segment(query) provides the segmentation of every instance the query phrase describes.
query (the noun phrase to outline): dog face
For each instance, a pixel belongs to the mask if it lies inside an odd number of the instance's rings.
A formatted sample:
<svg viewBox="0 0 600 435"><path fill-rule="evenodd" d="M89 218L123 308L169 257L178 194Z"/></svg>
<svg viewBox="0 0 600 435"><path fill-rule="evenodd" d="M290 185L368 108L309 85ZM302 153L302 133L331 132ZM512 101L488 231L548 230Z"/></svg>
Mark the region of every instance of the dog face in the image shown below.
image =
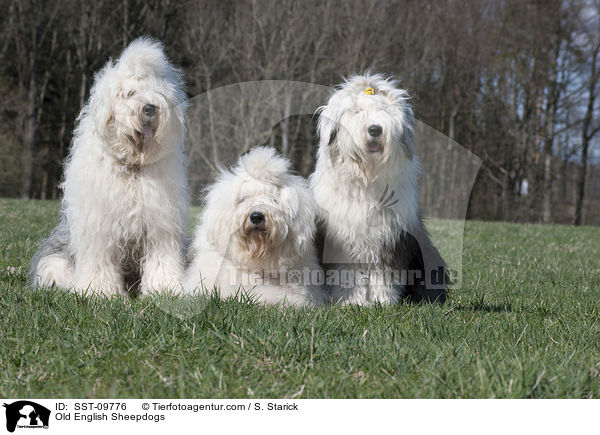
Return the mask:
<svg viewBox="0 0 600 435"><path fill-rule="evenodd" d="M263 269L276 269L293 264L295 260L305 255L312 241L314 232L315 206L305 181L289 172L289 162L275 155L274 149L259 147L242 156L237 166L231 171L222 172L217 182L209 188L202 220L206 228L208 238L221 254L228 257L241 266Z"/></svg>
<svg viewBox="0 0 600 435"><path fill-rule="evenodd" d="M139 166L156 162L182 145L184 130L185 97L180 72L169 63L159 43L144 39L139 39L130 44L116 63L109 62L96 76L92 90L88 109L94 119L96 131L103 139L107 152L124 165L131 166Z"/></svg>
<svg viewBox="0 0 600 435"><path fill-rule="evenodd" d="M334 164L347 164L356 175L370 179L374 177L383 165L389 162L397 164L402 160L413 160L413 137L414 121L411 109L405 101L408 97L406 91L397 88L396 82L384 78L380 75L368 75L354 76L338 87L326 105L320 109L319 125L320 147L325 149Z"/></svg>
<svg viewBox="0 0 600 435"><path fill-rule="evenodd" d="M293 217L285 213L284 208L297 209L297 204L282 204L282 187L249 178L241 183L235 203L234 217L232 222L234 226L232 236L240 247L240 251L247 255L247 261L266 263L278 255L278 251L286 240L290 231L290 225ZM292 201L298 201L295 197Z"/></svg>

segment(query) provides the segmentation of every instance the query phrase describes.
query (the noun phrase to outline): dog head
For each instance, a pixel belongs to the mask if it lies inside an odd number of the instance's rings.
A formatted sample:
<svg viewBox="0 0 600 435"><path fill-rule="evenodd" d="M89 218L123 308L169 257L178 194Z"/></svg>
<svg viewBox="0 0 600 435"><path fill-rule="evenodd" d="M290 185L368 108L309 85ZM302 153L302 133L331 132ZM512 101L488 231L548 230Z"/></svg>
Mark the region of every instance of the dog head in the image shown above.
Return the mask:
<svg viewBox="0 0 600 435"><path fill-rule="evenodd" d="M395 167L403 161L413 160L414 144L413 134L414 128L414 120L411 108L407 105L408 93L398 87L396 81L378 74L367 74L350 77L334 91L327 104L319 109L320 116L318 126L320 141L320 153L325 153L334 164L340 164L348 166L349 171L358 177L370 181L387 164L391 167Z"/></svg>
<svg viewBox="0 0 600 435"><path fill-rule="evenodd" d="M147 38L139 38L131 43L116 62L110 61L96 74L88 106L82 113L90 116L94 123L93 127L102 140L107 152L123 164L129 166L151 164L159 160L183 146L184 126L184 115L186 103L181 72L170 64L160 43Z"/></svg>
<svg viewBox="0 0 600 435"><path fill-rule="evenodd" d="M289 161L276 155L274 148L257 147L241 157L237 165L230 171L222 171L216 183L208 188L202 222L205 227L208 239L222 254L241 266L262 269L276 269L292 265L299 258L305 255L311 245L315 229L315 205L305 180L289 172Z"/></svg>

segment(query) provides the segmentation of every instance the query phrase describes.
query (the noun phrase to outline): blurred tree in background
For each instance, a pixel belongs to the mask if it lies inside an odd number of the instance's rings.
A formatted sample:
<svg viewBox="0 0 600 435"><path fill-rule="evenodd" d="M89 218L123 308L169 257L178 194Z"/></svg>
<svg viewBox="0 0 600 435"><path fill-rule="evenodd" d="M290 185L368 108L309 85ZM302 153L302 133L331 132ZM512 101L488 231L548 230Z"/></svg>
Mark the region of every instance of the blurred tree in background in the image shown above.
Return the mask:
<svg viewBox="0 0 600 435"><path fill-rule="evenodd" d="M191 97L225 85L256 80L292 80L329 86L340 82L340 76L369 69L395 75L411 95L417 118L445 134L484 160L472 194L468 216L475 219L600 224L600 153L598 149L600 69L600 1L444 0L386 0L281 1L65 0L58 2L39 0L0 0L0 195L27 198L58 198L62 163L77 114L88 95L94 72L138 36L148 35L162 40L172 61L183 68ZM272 128L271 143L293 161L295 169L306 176L313 168L315 152L315 123L311 116L290 116ZM190 174L192 197L197 199L209 174ZM443 159L435 166L442 174L450 167Z"/></svg>

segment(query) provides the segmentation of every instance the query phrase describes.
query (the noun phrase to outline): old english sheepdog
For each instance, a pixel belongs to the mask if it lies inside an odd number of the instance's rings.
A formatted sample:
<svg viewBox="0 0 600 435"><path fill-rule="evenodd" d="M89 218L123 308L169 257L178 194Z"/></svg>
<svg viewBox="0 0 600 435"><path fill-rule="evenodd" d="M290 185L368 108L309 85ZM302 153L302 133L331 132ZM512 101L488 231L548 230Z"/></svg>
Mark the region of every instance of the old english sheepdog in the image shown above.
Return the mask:
<svg viewBox="0 0 600 435"><path fill-rule="evenodd" d="M90 291L107 295L131 292L178 290L183 273L183 245L187 214L187 189L183 148L185 129L184 118L186 103L181 72L169 62L160 43L147 38L140 38L131 43L116 62L110 61L96 74L89 101L81 110L64 173L62 206L60 222L32 259L30 274L35 286L56 286L82 292Z"/></svg>
<svg viewBox="0 0 600 435"><path fill-rule="evenodd" d="M319 109L318 131L320 140L316 168L310 179L310 185L319 208L319 253L334 302L367 305L374 303L394 304L403 299L419 301L444 301L446 296L445 263L432 243L420 217L417 182L420 166L418 158L414 153L414 117L407 101L407 92L399 88L396 81L378 74L368 74L351 77L336 88L327 105Z"/></svg>
<svg viewBox="0 0 600 435"><path fill-rule="evenodd" d="M189 255L191 260L184 283L184 288L187 293L216 291L221 297L249 295L257 301L268 304L311 305L324 303L326 298L322 284L323 278L314 247L316 208L306 181L289 170L289 161L277 155L271 147L257 147L242 156L236 166L230 170L222 170L216 182L208 187L204 206Z"/></svg>

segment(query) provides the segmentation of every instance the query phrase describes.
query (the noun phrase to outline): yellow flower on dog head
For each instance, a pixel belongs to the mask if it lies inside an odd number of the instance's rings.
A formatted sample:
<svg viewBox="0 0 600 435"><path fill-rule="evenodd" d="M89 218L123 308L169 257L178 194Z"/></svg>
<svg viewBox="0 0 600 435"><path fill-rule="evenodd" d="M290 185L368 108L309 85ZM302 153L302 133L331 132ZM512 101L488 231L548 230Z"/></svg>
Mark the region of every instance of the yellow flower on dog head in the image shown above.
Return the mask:
<svg viewBox="0 0 600 435"><path fill-rule="evenodd" d="M373 88L370 87L366 89L365 92L366 95L374 95L375 92Z"/></svg>

